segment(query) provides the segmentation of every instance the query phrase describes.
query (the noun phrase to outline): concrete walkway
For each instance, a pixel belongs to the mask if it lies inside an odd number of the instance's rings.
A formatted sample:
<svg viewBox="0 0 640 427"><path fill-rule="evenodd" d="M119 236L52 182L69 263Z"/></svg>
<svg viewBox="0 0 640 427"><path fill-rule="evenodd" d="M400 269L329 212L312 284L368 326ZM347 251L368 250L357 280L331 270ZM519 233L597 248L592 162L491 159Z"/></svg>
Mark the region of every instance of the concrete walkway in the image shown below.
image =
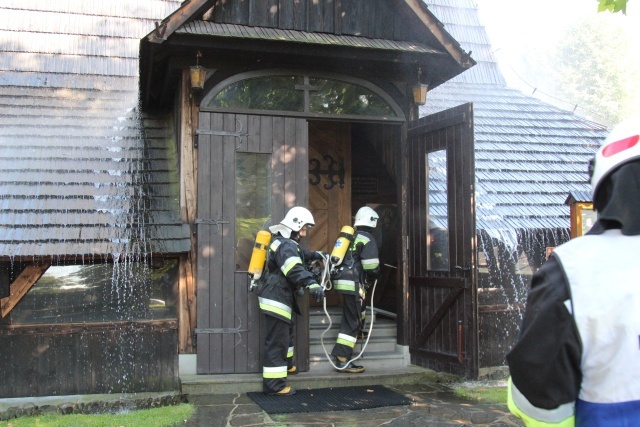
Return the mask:
<svg viewBox="0 0 640 427"><path fill-rule="evenodd" d="M328 412L268 415L244 393L231 394L192 395L187 399L197 407L196 415L183 425L189 427L238 427L261 426L321 427L382 426L400 427L427 426L438 427L466 425L471 426L523 426L519 419L510 414L505 404L491 404L458 398L453 392L455 384L424 383L412 384L386 385L391 389L412 399L412 405L379 408L357 411ZM476 385L505 385L504 382L483 382ZM474 383L464 383L472 387Z"/></svg>
<svg viewBox="0 0 640 427"><path fill-rule="evenodd" d="M411 405L385 407L356 411L326 412L269 415L250 399L245 392L239 390L239 386L255 388L253 382L243 385L236 380L235 387L231 384L218 384L236 393L210 392L183 395L179 393L139 393L128 395L102 395L62 396L31 398L0 399L0 419L15 409L26 411L37 406L41 409L48 408L48 412L60 412L60 406L72 405L80 408L95 409L92 402L100 402L106 406L120 401L124 406L135 403L147 405L151 401L167 404L178 403L185 398L196 406L196 414L182 425L188 427L241 427L260 426L321 427L390 426L394 427L425 426L441 427L450 426L523 426L519 419L510 414L505 404L493 404L468 400L457 397L453 392L457 387L494 386L506 386L506 381L485 381L454 383L433 381L429 378L414 382L391 382L378 374L379 383L411 399ZM310 388L325 388L328 384L311 381L312 375L303 373L292 378L301 377L293 384L297 389ZM331 386L341 385L339 378L345 378L350 385L364 385L366 377L360 376L361 384L354 378L342 377L335 378Z"/></svg>

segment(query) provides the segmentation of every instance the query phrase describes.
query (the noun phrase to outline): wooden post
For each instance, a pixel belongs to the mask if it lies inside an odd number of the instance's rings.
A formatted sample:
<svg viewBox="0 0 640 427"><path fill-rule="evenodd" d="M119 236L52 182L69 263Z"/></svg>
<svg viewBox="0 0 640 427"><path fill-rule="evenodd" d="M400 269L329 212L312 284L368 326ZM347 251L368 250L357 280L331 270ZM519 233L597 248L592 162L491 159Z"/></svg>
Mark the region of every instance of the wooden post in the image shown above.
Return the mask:
<svg viewBox="0 0 640 427"><path fill-rule="evenodd" d="M180 97L180 153L181 217L182 221L187 222L193 230L196 213L197 187L197 152L194 148L195 129L199 126L197 122L199 108L192 100L189 76L189 69L183 70ZM196 261L196 236L191 232L191 245L189 253L180 258L178 304L178 350L180 354L193 354L196 350L193 340L193 336L196 325L196 297L195 293Z"/></svg>
<svg viewBox="0 0 640 427"><path fill-rule="evenodd" d="M51 265L50 261L42 264L29 264L21 273L11 285L10 292L10 296L0 299L1 316L4 318L30 289L35 284Z"/></svg>

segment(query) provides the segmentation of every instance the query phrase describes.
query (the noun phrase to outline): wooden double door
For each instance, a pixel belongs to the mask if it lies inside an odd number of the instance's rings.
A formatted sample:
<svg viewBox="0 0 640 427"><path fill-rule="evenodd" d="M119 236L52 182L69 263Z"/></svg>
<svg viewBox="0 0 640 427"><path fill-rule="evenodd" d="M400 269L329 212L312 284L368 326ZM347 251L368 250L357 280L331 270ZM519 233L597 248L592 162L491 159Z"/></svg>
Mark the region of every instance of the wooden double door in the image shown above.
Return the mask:
<svg viewBox="0 0 640 427"><path fill-rule="evenodd" d="M197 248L197 373L261 372L263 332L261 325L257 296L248 291L249 280L246 271L254 237L258 230L280 220L291 206L309 206L317 222L305 244L311 249L330 251L342 225L352 224L351 193L351 128L349 123L310 121L298 118L200 112L198 133L198 190L196 226ZM473 130L472 105L465 105L424 119L410 125L406 141L406 169L400 181L406 184L406 205L397 209L405 216L406 234L398 230L398 261L406 260L406 270L399 275L398 282L407 286L398 286L399 340L407 338L413 364L469 377L478 376L478 339L476 273ZM302 371L309 368L308 298L307 294L299 300L303 315L297 318L296 363Z"/></svg>

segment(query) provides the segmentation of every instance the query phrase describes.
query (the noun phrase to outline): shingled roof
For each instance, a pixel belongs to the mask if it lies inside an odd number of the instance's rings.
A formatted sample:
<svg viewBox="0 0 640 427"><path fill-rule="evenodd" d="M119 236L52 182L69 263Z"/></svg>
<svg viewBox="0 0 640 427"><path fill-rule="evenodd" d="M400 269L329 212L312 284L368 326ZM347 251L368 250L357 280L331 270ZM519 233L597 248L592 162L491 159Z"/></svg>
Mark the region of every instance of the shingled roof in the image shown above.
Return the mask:
<svg viewBox="0 0 640 427"><path fill-rule="evenodd" d="M474 62L433 15L422 0L314 1L280 2L277 7L262 0L191 0L163 20L140 42L140 68L141 102L144 112L173 108L173 95L182 68L192 64L195 54L202 58L200 64L207 67L207 62L214 58L209 68L214 68L221 62L244 64L248 59L275 67L282 67L283 62L291 61L299 66L318 67L326 71L342 72L343 70L374 67L380 77L389 78L400 74L415 73L416 67L422 68L422 78L434 87L473 66Z"/></svg>
<svg viewBox="0 0 640 427"><path fill-rule="evenodd" d="M138 51L140 39L182 4L174 0L133 0L122 2L55 0L4 0L0 5L0 171L0 257L73 256L120 254L137 248L163 254L189 250L189 231L180 219L175 137L171 118L147 120L138 113ZM507 87L492 54L488 37L479 20L476 6L472 0L428 0L429 10L444 24L445 28L478 63L451 81L431 91L421 116L471 101L475 109L475 125L478 228L492 230L569 227L569 209L564 204L569 192L588 191L585 165L607 132L605 127L553 107Z"/></svg>
<svg viewBox="0 0 640 427"><path fill-rule="evenodd" d="M477 229L504 236L516 230L570 228L569 207L564 204L570 192L588 192L587 163L608 132L606 127L542 102L507 86L492 52L488 36L479 19L477 6L473 0L429 0L429 7L435 16L444 23L445 29L459 41L463 49L471 51L477 65L428 93L427 105L421 107L420 114L424 116L464 103L473 102L474 114L476 180Z"/></svg>
<svg viewBox="0 0 640 427"><path fill-rule="evenodd" d="M133 252L177 253L189 251L189 230L180 220L179 187L174 133L171 119L147 119L138 113L138 50L140 38L153 29L155 23L180 6L180 1L134 0L122 2L55 0L4 0L0 5L0 136L0 258L51 256L107 256Z"/></svg>

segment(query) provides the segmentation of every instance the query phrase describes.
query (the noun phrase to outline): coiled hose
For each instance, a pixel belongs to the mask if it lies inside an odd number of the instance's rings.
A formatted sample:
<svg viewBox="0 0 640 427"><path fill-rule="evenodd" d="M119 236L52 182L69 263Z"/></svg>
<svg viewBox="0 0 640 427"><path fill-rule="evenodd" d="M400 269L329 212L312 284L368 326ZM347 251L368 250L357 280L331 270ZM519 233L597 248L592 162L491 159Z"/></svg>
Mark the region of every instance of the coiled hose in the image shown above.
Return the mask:
<svg viewBox="0 0 640 427"><path fill-rule="evenodd" d="M362 347L360 352L357 356L346 362L344 367L342 368L337 367L333 362L324 344L324 335L332 328L332 321L327 309L326 297L323 298L323 306L324 312L329 322L328 326L321 335L321 344L327 359L335 369L340 370L346 369L350 363L360 358L364 352L370 339L374 321L374 314L373 299L377 283L377 278L373 285L371 295L370 317L371 319L368 334L365 343ZM332 283L330 277L331 264L330 263L330 255L323 256L324 262L324 266L321 277L321 282L320 284L326 292L332 289Z"/></svg>

